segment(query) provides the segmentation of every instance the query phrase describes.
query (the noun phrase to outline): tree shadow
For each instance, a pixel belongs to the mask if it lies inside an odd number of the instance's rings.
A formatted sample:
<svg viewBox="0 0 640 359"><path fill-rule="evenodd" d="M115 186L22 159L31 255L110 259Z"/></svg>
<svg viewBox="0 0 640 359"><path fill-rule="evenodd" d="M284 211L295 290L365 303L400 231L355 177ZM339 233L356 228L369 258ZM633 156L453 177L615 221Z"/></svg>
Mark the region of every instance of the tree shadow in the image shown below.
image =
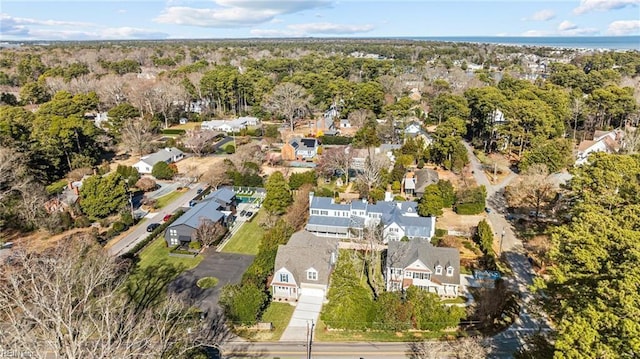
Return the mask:
<svg viewBox="0 0 640 359"><path fill-rule="evenodd" d="M177 275L183 271L185 267L178 265L173 265L163 261L156 265L152 265L142 268L137 266L132 270L126 283L125 290L131 304L135 306L135 311L139 313L160 303L165 297L167 289L169 285Z"/></svg>

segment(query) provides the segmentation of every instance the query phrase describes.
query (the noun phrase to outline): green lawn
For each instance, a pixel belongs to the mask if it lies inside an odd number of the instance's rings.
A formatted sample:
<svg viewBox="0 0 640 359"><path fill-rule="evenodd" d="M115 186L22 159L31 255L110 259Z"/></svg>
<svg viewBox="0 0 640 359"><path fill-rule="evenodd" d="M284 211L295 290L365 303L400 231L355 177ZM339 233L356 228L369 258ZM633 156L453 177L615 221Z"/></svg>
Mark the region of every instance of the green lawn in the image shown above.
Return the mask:
<svg viewBox="0 0 640 359"><path fill-rule="evenodd" d="M172 257L168 256L170 248L166 246L165 239L161 236L153 241L139 253L140 260L138 266L142 269L148 267L155 266L170 265L185 270L193 268L199 264L203 260L203 256L199 255L193 258Z"/></svg>
<svg viewBox="0 0 640 359"><path fill-rule="evenodd" d="M174 191L157 199L156 206L158 208L162 208L175 200L183 194L183 192L178 191Z"/></svg>
<svg viewBox="0 0 640 359"><path fill-rule="evenodd" d="M418 341L428 339L432 339L441 338L450 335L455 336L456 332L439 332L417 331L408 332L380 331L339 330L328 331L322 319L318 319L315 328L315 340L321 342L351 342L370 341L391 342Z"/></svg>
<svg viewBox="0 0 640 359"><path fill-rule="evenodd" d="M257 255L259 245L265 231L259 224L265 212L259 211L250 222L245 222L235 234L231 238L223 248L223 252Z"/></svg>
<svg viewBox="0 0 640 359"><path fill-rule="evenodd" d="M287 303L275 302L271 302L263 314L261 322L272 322L274 330L271 333L271 338L264 340L274 341L278 341L288 325L294 311L295 307Z"/></svg>
<svg viewBox="0 0 640 359"><path fill-rule="evenodd" d="M462 296L458 296L458 297L450 299L446 299L442 300L442 303L445 304L464 304L467 300L467 298Z"/></svg>

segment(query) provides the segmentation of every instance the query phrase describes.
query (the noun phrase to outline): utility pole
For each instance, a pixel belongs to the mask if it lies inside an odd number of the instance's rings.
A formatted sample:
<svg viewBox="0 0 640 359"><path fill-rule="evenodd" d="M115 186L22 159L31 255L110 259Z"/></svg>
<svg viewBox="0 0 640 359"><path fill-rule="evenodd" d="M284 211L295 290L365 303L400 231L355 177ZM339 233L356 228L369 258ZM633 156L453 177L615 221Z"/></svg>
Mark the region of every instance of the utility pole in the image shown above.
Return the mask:
<svg viewBox="0 0 640 359"><path fill-rule="evenodd" d="M500 241L500 249L499 247L500 252L500 256L502 255L503 251L502 247L503 243L503 240L505 236L505 229L503 228Z"/></svg>
<svg viewBox="0 0 640 359"><path fill-rule="evenodd" d="M312 320L310 326L308 321L307 324L307 336L308 340L307 347L307 359L311 359L312 346L313 338L314 323Z"/></svg>

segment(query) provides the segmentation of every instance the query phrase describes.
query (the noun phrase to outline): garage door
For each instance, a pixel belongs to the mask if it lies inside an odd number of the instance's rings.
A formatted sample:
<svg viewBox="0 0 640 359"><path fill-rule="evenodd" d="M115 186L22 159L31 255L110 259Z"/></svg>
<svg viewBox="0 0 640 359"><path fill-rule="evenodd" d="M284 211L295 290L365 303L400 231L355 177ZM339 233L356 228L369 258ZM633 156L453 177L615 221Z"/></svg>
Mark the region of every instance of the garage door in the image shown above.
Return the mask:
<svg viewBox="0 0 640 359"><path fill-rule="evenodd" d="M318 297L324 297L324 290L322 289L310 288L306 288L302 287L300 291L301 291L301 295L304 295Z"/></svg>

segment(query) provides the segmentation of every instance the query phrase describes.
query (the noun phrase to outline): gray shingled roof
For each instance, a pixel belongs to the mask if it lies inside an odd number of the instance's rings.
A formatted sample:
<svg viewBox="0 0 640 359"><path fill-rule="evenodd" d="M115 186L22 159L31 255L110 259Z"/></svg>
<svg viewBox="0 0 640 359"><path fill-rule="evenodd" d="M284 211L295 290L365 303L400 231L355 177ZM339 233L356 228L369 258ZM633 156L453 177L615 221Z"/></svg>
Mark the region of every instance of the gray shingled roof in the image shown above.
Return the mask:
<svg viewBox="0 0 640 359"><path fill-rule="evenodd" d="M285 268L292 273L299 286L302 282L322 284L324 285L328 284L332 267L331 263L331 253L335 252L337 257L338 239L332 238L319 237L306 231L300 231L293 234L289 241L286 245L279 245L275 261L275 271ZM315 269L318 273L318 279L315 281L306 280L306 271L310 268Z"/></svg>
<svg viewBox="0 0 640 359"><path fill-rule="evenodd" d="M459 251L455 248L434 247L429 241L421 239L415 239L407 242L397 241L389 242L387 253L387 266L394 268L405 268L419 259L423 263L433 272L431 278L442 283L460 284L460 256ZM451 265L454 269L453 276L446 276L446 268ZM443 268L442 275L435 275L435 269L440 264Z"/></svg>
<svg viewBox="0 0 640 359"><path fill-rule="evenodd" d="M333 198L325 197L320 197L314 196L310 204L310 208L317 209L337 210L348 211L350 210L350 206L336 203L333 200Z"/></svg>
<svg viewBox="0 0 640 359"><path fill-rule="evenodd" d="M206 197L206 200L213 199L227 203L227 204L232 202L233 197L236 195L234 191L228 188L222 188L218 189L211 193Z"/></svg>
<svg viewBox="0 0 640 359"><path fill-rule="evenodd" d="M183 152L178 149L174 147L169 148L164 148L156 152L140 159L142 161L152 166L159 162L167 162L175 156L183 155Z"/></svg>
<svg viewBox="0 0 640 359"><path fill-rule="evenodd" d="M217 201L205 201L197 204L186 212L169 226L172 227L184 224L193 228L197 228L200 224L201 219L208 219L214 222L220 221L225 215L217 210L222 206Z"/></svg>

